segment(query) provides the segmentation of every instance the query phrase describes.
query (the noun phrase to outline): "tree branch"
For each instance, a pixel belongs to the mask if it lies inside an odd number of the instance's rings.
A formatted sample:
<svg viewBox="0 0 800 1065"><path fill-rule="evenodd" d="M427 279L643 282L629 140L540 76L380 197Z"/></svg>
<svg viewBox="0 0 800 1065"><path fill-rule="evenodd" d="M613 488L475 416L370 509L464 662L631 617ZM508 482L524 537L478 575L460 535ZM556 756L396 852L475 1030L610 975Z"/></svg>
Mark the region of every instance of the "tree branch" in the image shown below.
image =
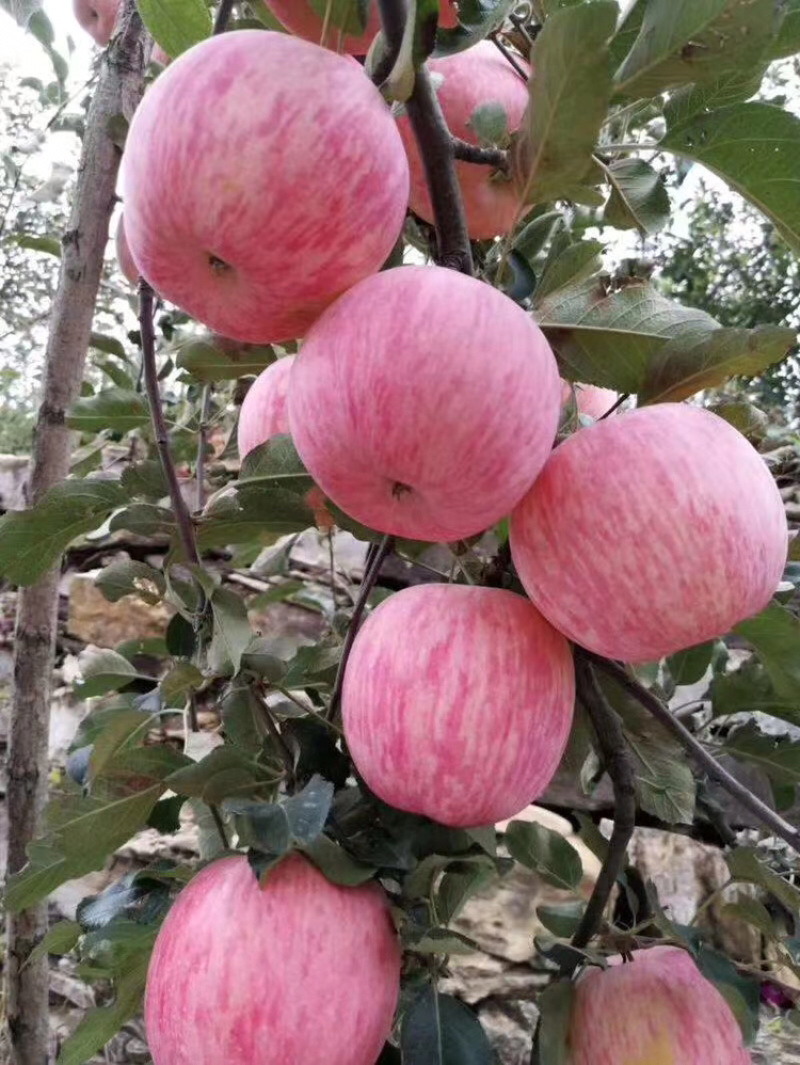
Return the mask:
<svg viewBox="0 0 800 1065"><path fill-rule="evenodd" d="M183 550L188 561L197 564L199 559L191 516L182 494L169 447L168 433L161 403L155 352L155 336L153 320L154 310L154 293L149 284L142 278L140 284L140 310L139 314L145 387L149 402L156 443L165 476Z"/></svg>
<svg viewBox="0 0 800 1065"><path fill-rule="evenodd" d="M347 663L370 594L378 578L383 561L393 549L394 537L386 534L370 559L368 554L368 562L344 642L333 690L325 719L331 722L335 720L339 706Z"/></svg>
<svg viewBox="0 0 800 1065"><path fill-rule="evenodd" d="M508 153L502 149L478 146L452 136L451 141L453 154L455 159L482 165L487 165L506 173L509 168L509 162Z"/></svg>
<svg viewBox="0 0 800 1065"><path fill-rule="evenodd" d="M456 173L452 139L427 71L423 67L416 71L414 90L405 105L423 163L432 204L438 245L437 264L468 274L473 273L473 263L464 207ZM396 56L400 50L407 17L406 0L378 0L384 33L391 53Z"/></svg>
<svg viewBox="0 0 800 1065"><path fill-rule="evenodd" d="M800 854L800 831L788 822L763 802L726 770L681 723L660 700L647 689L620 664L600 657L583 649L576 649L576 655L585 658L611 677L633 697L677 739L701 768L726 791L775 835L782 839Z"/></svg>
<svg viewBox="0 0 800 1065"><path fill-rule="evenodd" d="M220 0L220 4L215 19L213 29L213 34L216 35L225 32L228 23L231 16L234 4L234 0Z"/></svg>
<svg viewBox="0 0 800 1065"><path fill-rule="evenodd" d="M627 849L635 827L636 807L635 778L621 721L606 699L597 683L592 667L586 659L576 656L576 668L579 696L590 717L604 765L613 783L615 800L614 825L606 857L580 924L572 939L572 946L585 948L599 928L612 890L627 861Z"/></svg>
<svg viewBox="0 0 800 1065"><path fill-rule="evenodd" d="M117 35L100 61L100 73L88 115L67 231L63 235L59 280L53 301L45 358L45 376L34 441L29 488L30 503L37 503L48 490L68 477L70 460L70 432L66 423L66 412L79 396L113 207L120 153L108 133L110 121L120 113L129 118L144 89L145 34L133 0L121 6ZM32 587L20 589L15 634L14 690L10 716L7 797L9 821L8 844L8 874L16 874L27 862L27 845L42 832L42 814L47 798L50 695L57 628L59 569L57 565ZM48 985L49 975L47 956L32 960L29 956L47 930L47 903L6 916L5 1015L12 1062L17 1065L46 1062L49 1055Z"/></svg>
<svg viewBox="0 0 800 1065"><path fill-rule="evenodd" d="M198 446L195 474L196 480L196 501L195 508L198 512L202 511L205 504L205 455L207 444L208 420L210 412L212 385L207 383L203 389L201 405Z"/></svg>

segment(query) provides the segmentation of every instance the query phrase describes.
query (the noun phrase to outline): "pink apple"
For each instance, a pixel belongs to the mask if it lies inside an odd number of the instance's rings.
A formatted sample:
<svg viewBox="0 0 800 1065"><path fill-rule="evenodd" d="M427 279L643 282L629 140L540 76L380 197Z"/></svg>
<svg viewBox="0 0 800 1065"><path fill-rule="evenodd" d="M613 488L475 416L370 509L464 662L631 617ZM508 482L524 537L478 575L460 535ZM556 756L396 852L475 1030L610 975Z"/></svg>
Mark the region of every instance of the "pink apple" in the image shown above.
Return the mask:
<svg viewBox="0 0 800 1065"><path fill-rule="evenodd" d="M275 435L289 433L287 396L290 373L295 357L289 356L277 360L265 369L257 378L250 388L242 404L238 422L237 437L239 454L242 459L251 451Z"/></svg>
<svg viewBox="0 0 800 1065"><path fill-rule="evenodd" d="M119 268L125 278L135 287L139 282L139 271L131 255L126 236L124 222L124 216L120 215L116 231L115 242L115 248Z"/></svg>
<svg viewBox="0 0 800 1065"><path fill-rule="evenodd" d="M324 20L307 0L267 0L267 5L280 22L292 33L318 44L322 43ZM337 27L331 26L325 43L332 48L356 55L366 55L375 36L381 30L381 22L376 0L371 0L370 9L365 33L360 37L350 35L346 36L339 47L339 31ZM441 0L440 24L446 28L453 28L458 22L455 0Z"/></svg>
<svg viewBox="0 0 800 1065"><path fill-rule="evenodd" d="M369 787L383 800L400 809L425 815L446 825L467 827L493 823L516 815L544 792L559 765L571 728L574 699L574 672L570 647L525 598L504 590L460 585L432 584L405 589L384 601L367 620L356 637L344 680L342 706L345 739L356 767Z"/></svg>
<svg viewBox="0 0 800 1065"><path fill-rule="evenodd" d="M293 369L289 398L290 429L296 446L312 477L333 502L358 521L380 531L421 540L457 540L485 530L507 514L535 480L549 454L559 418L560 386L555 360L545 338L528 314L499 291L470 277L439 267L399 267L368 278L340 298L311 329Z"/></svg>
<svg viewBox="0 0 800 1065"><path fill-rule="evenodd" d="M90 34L99 46L104 47L108 44L113 33L121 0L73 0L73 10L75 17L82 28Z"/></svg>
<svg viewBox="0 0 800 1065"><path fill-rule="evenodd" d="M761 457L729 423L704 409L680 404L664 404L628 412L579 430L556 449L538 480L511 516L511 555L528 594L547 619L570 639L601 655L638 664L720 636L767 605L781 578L787 551L786 517L779 492Z"/></svg>
<svg viewBox="0 0 800 1065"><path fill-rule="evenodd" d="M400 952L385 897L376 884L347 889L332 884L304 858L294 854L274 868L261 888L245 856L223 858L205 869L184 889L168 915L156 941L147 978L145 1012L148 1044L156 1065L375 1065L391 1027L399 992Z"/></svg>
<svg viewBox="0 0 800 1065"><path fill-rule="evenodd" d="M703 977L689 954L679 947L658 946L635 952L632 961L621 963L621 959L611 959L610 969L589 968L577 983L569 1036L572 1065L750 1065L752 1059L744 1046L740 1028L733 1013L721 993Z"/></svg>
<svg viewBox="0 0 800 1065"><path fill-rule="evenodd" d="M565 405L574 397L578 413L598 420L604 416L614 405L619 398L619 393L613 390L579 383L571 384L564 380L562 391L562 400Z"/></svg>
<svg viewBox="0 0 800 1065"><path fill-rule="evenodd" d="M241 30L208 39L181 55L159 76L133 116L123 161L128 242L140 271L158 293L216 331L236 339L260 343L300 337L328 304L358 281L379 269L394 245L404 222L408 193L408 168L400 138L386 103L355 62L280 32Z"/></svg>
<svg viewBox="0 0 800 1065"><path fill-rule="evenodd" d="M429 71L443 78L436 91L448 126L453 136L477 145L480 141L470 124L473 115L482 105L499 104L505 110L508 130L512 132L519 128L529 99L528 87L500 52L488 40L448 57L430 59L427 64ZM522 214L519 189L511 180L486 165L459 161L456 166L465 206L470 237L477 239L487 239L509 232ZM408 155L411 174L410 207L426 221L433 222L433 213L421 157L408 118L403 116L398 123Z"/></svg>

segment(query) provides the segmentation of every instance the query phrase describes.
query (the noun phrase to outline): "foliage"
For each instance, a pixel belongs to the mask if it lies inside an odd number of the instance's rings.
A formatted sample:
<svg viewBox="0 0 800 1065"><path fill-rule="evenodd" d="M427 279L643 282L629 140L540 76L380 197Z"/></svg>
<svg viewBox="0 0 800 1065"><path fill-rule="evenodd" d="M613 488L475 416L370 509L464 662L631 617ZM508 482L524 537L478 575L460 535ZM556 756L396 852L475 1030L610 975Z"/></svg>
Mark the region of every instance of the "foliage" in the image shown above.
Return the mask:
<svg viewBox="0 0 800 1065"><path fill-rule="evenodd" d="M99 575L97 585L111 602L132 594L172 611L153 671L140 672L129 647L85 654L76 693L92 706L73 744L72 780L52 796L46 836L30 847L28 867L10 880L5 903L14 910L42 899L65 881L102 866L114 849L148 824L173 832L185 804L202 826L204 861L232 845L245 849L261 878L288 853L299 849L339 884L379 879L390 894L406 955L404 1005L398 1040L405 1064L491 1061L491 1050L473 1012L437 990L449 955L473 946L448 926L468 898L520 862L572 896L566 907L539 915L552 934L536 944L555 981L544 997L538 1052L542 1065L562 1062L572 974L588 959L599 963L631 929L605 924L585 952L568 943L584 911L581 857L561 836L535 825L512 822L499 852L494 828L451 829L386 806L354 777L337 719L337 680L358 595L333 562L326 586L313 590L326 632L310 647L253 630L254 599L222 576L251 567L271 601L313 596L289 571L290 538L309 530L323 542L333 521L371 545L382 538L337 512L316 488L286 436L262 446L237 470L229 440L242 380L298 345L253 347L211 338L177 309L162 305L157 321L162 397L169 429L168 456L185 481L199 472L201 491L190 529L202 556L215 550L218 564L193 563L166 485L139 371L141 335L125 328L127 309L115 281L99 315L88 381L69 417L81 440L73 477L29 511L0 518L0 572L11 582L32 584L74 540L102 526L155 540L164 548L163 567L119 558ZM798 50L794 12L768 0L695 4L693 0L639 0L621 24L610 0L534 3L544 20L531 54L536 73L523 127L511 141L510 158L531 210L507 239L474 246L481 277L503 288L541 323L565 378L637 395L642 404L689 398L745 375L749 394L772 405L779 389L794 398L796 319L800 119L773 104L750 101L771 58ZM797 736L780 725L800 726L800 634L793 604L776 603L718 643L688 650L638 673L652 695L666 701L683 684L702 684L692 731L703 744L764 773L781 810L793 805L800 777ZM43 950L76 950L84 974L115 981L115 1004L92 1013L62 1051L61 1064L80 1065L138 1008L148 957L159 923L190 870L158 864L81 906L76 924L52 933ZM17 196L28 181L18 150L8 153L0 200L6 219L0 316L13 336L17 370L37 347L52 288L51 258L64 222L64 193L23 209ZM627 230L654 235L669 222L670 197L656 168L631 143L707 164L767 215L755 231L733 234L742 215L710 194L691 219L688 238L663 237L662 291L644 277L604 271L601 253ZM639 809L671 829L714 831L707 790L676 744L623 687L609 681L603 696L618 714L634 765ZM800 915L787 849L770 835L727 851L731 877ZM747 1027L755 1023L751 980L741 989L735 966L713 965L699 929L675 926L662 911L652 889L645 900L626 890L635 928L678 940L706 961L706 973L740 999ZM441 546L453 580L517 586L503 549L505 528L482 542ZM175 55L212 30L204 4L186 2L178 22L170 5L150 0L139 9L156 40ZM461 28L439 33L437 52L456 51L495 31L512 6L503 0L463 0ZM201 752L191 731L182 751L157 742L160 724L200 706L219 712L223 744ZM589 792L605 768L580 714L564 767ZM795 976L800 964L763 902L740 903L742 919L756 925ZM57 86L10 86L20 109L12 139L60 97ZM96 472L108 442L122 444L132 459L118 483ZM410 218L403 239L408 258L428 253L424 229ZM775 140L767 164L752 165L763 130ZM424 546L400 542L393 550L410 567ZM606 842L584 825L585 838L606 857ZM735 662L729 649L745 642L751 655ZM759 979L774 979L778 963L766 964ZM732 47L720 47L722 16ZM586 230L602 220L602 241ZM428 1056L434 1031L438 1057Z"/></svg>

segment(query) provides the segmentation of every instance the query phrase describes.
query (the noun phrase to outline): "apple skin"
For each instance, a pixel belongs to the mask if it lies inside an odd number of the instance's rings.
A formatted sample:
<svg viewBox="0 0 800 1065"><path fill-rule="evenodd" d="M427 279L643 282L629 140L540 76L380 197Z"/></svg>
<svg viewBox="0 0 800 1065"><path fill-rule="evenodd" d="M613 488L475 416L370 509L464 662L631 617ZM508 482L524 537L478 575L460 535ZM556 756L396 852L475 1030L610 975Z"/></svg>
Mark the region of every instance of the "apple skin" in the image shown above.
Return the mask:
<svg viewBox="0 0 800 1065"><path fill-rule="evenodd" d="M251 451L275 435L289 433L287 398L290 375L295 356L287 356L276 361L259 374L247 393L241 407L237 431L238 452L242 459Z"/></svg>
<svg viewBox="0 0 800 1065"><path fill-rule="evenodd" d="M328 304L358 281L379 269L391 251L404 222L408 196L408 169L402 144L388 106L354 61L280 32L240 30L207 39L181 55L160 74L133 116L123 161L127 237L134 260L155 291L222 335L263 344L300 337Z"/></svg>
<svg viewBox="0 0 800 1065"><path fill-rule="evenodd" d="M400 809L424 815L449 826L469 827L490 824L515 816L545 791L559 765L572 725L575 681L571 650L566 640L550 626L524 597L502 589L431 583L406 589L389 597L371 614L356 637L344 678L342 708L345 739L358 772L378 797Z"/></svg>
<svg viewBox="0 0 800 1065"><path fill-rule="evenodd" d="M145 1015L148 1043L156 1065L374 1065L389 1034L399 994L400 952L385 896L376 884L347 889L331 884L306 858L292 854L271 871L262 889L244 856L224 858L201 871L180 894L158 934L147 977Z"/></svg>
<svg viewBox="0 0 800 1065"><path fill-rule="evenodd" d="M139 280L139 272L130 252L126 236L124 222L124 216L120 214L115 237L115 249L119 268L121 272L131 285L138 286Z"/></svg>
<svg viewBox="0 0 800 1065"><path fill-rule="evenodd" d="M323 31L323 20L306 0L267 0L267 6L282 24L292 33L320 45ZM348 35L343 39L341 51L354 55L366 55L375 36L381 29L381 21L376 1L372 0L370 12L365 33L359 37ZM440 25L444 28L452 28L458 24L458 17L453 0L441 0ZM335 27L330 28L327 45L335 50L339 50L338 45L339 30Z"/></svg>
<svg viewBox="0 0 800 1065"><path fill-rule="evenodd" d="M682 404L662 404L627 412L579 430L555 450L536 483L515 510L511 520L511 554L524 588L543 615L571 640L605 657L636 663L649 662L725 634L739 622L765 608L781 579L787 552L787 526L781 495L760 456L732 426L709 411Z"/></svg>
<svg viewBox="0 0 800 1065"><path fill-rule="evenodd" d="M73 11L76 19L82 28L89 33L100 47L105 47L109 42L113 33L120 5L120 0L73 0Z"/></svg>
<svg viewBox="0 0 800 1065"><path fill-rule="evenodd" d="M549 455L559 419L561 389L555 359L543 335L529 315L502 293L475 279L441 267L405 266L381 272L355 286L335 303L311 329L293 368L289 394L289 425L296 448L316 483L346 514L374 529L413 539L453 541L479 533L503 518L529 489Z"/></svg>
<svg viewBox="0 0 800 1065"><path fill-rule="evenodd" d="M490 102L500 103L506 110L508 130L512 132L519 128L529 99L528 87L498 50L487 40L452 56L428 59L427 70L444 78L436 90L445 119L452 135L473 144L478 144L478 138L468 124L477 107ZM456 167L465 207L469 234L472 239L488 239L508 233L529 208L521 208L519 188L510 180L493 173L492 168L483 164L458 161ZM411 176L410 207L427 222L433 222L433 212L421 157L408 117L404 116L397 121L408 156Z"/></svg>
<svg viewBox="0 0 800 1065"><path fill-rule="evenodd" d="M605 972L597 968L588 969L577 982L569 1036L572 1065L750 1065L752 1058L744 1046L740 1028L733 1013L721 993L703 977L690 955L679 947L657 946L633 953L633 960L623 964L620 959L609 959L611 967Z"/></svg>
<svg viewBox="0 0 800 1065"><path fill-rule="evenodd" d="M565 381L563 385L563 404L567 404L574 394L575 402L578 413L598 420L610 410L619 398L619 393L613 390L579 383L571 384Z"/></svg>

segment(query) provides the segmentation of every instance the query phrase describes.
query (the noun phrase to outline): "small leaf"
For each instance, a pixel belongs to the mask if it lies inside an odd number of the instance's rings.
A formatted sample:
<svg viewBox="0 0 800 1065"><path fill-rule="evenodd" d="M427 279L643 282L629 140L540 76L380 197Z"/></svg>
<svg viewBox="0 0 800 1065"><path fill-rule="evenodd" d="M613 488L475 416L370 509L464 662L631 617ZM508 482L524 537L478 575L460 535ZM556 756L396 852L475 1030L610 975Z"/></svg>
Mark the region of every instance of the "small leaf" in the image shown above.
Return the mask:
<svg viewBox="0 0 800 1065"><path fill-rule="evenodd" d="M150 605L156 605L163 596L165 589L165 581L162 573L153 567L138 561L128 559L115 562L100 571L95 580L96 585L110 602L116 602L127 595L136 595Z"/></svg>
<svg viewBox="0 0 800 1065"><path fill-rule="evenodd" d="M140 496L150 500L156 501L168 496L168 490L161 463L154 460L147 460L127 465L121 473L121 484L130 497Z"/></svg>
<svg viewBox="0 0 800 1065"><path fill-rule="evenodd" d="M155 40L173 60L187 49L211 35L212 25L208 9L203 0L136 0L139 12L146 27Z"/></svg>
<svg viewBox="0 0 800 1065"><path fill-rule="evenodd" d="M451 996L440 994L430 985L418 995L403 1016L400 1037L400 1041L403 1065L493 1065L494 1055L485 1033L477 1017L466 1005Z"/></svg>
<svg viewBox="0 0 800 1065"><path fill-rule="evenodd" d="M504 146L507 142L509 134L508 117L504 104L495 101L489 100L480 105L471 115L467 124L477 137L480 144L487 146Z"/></svg>
<svg viewBox="0 0 800 1065"><path fill-rule="evenodd" d="M226 587L219 587L214 590L209 599L213 617L213 636L208 652L208 666L215 673L239 672L243 653L250 643L253 635L248 618L246 607L241 597Z"/></svg>
<svg viewBox="0 0 800 1065"><path fill-rule="evenodd" d="M95 697L125 687L140 676L134 666L125 658L114 651L91 646L79 655L78 661L82 679L74 685L75 694L84 699ZM148 676L146 680L153 681Z"/></svg>
<svg viewBox="0 0 800 1065"><path fill-rule="evenodd" d="M265 767L259 765L244 752L231 746L222 746L214 749L202 760L180 769L168 777L167 784L170 789L183 796L201 799L210 805L220 805L226 798L242 795L251 795L269 782Z"/></svg>
<svg viewBox="0 0 800 1065"><path fill-rule="evenodd" d="M289 434L280 434L249 452L242 463L238 484L251 486L263 483L271 483L278 484L283 488L303 494L312 487L313 481L299 456Z"/></svg>
<svg viewBox="0 0 800 1065"><path fill-rule="evenodd" d="M753 883L761 887L771 894L794 914L800 913L800 891L761 862L753 849L745 847L737 847L725 857L732 878L738 881Z"/></svg>
<svg viewBox="0 0 800 1065"><path fill-rule="evenodd" d="M621 229L637 228L642 234L651 234L659 231L670 220L670 200L661 175L642 159L631 157L615 161L606 168L606 174L611 184L612 191L604 211L603 219L606 224Z"/></svg>
<svg viewBox="0 0 800 1065"><path fill-rule="evenodd" d="M537 1056L533 1060L533 1065L569 1065L569 1032L575 992L574 984L568 980L560 980L549 987L537 997L537 1003L540 1013L539 1027L536 1037Z"/></svg>
<svg viewBox="0 0 800 1065"><path fill-rule="evenodd" d="M552 293L571 285L577 285L586 278L594 275L600 271L603 246L599 241L587 240L568 245L563 251L547 261L540 281L536 291L536 301L539 302Z"/></svg>
<svg viewBox="0 0 800 1065"><path fill-rule="evenodd" d="M776 784L795 787L800 785L800 741L793 740L787 735L766 734L761 731L753 720L732 732L721 747L720 752L757 766Z"/></svg>
<svg viewBox="0 0 800 1065"><path fill-rule="evenodd" d="M538 873L551 885L567 890L576 891L580 885L583 873L580 855L571 844L558 833L539 824L513 820L506 830L506 844L512 857L526 867Z"/></svg>
<svg viewBox="0 0 800 1065"><path fill-rule="evenodd" d="M448 29L439 29L436 38L435 56L451 55L472 47L502 27L508 15L517 4L518 0L459 0L459 23L456 27Z"/></svg>
<svg viewBox="0 0 800 1065"><path fill-rule="evenodd" d="M711 663L716 645L714 640L679 652L667 658L667 665L675 686L696 684L702 679Z"/></svg>
<svg viewBox="0 0 800 1065"><path fill-rule="evenodd" d="M369 881L377 870L374 866L358 861L352 857L340 846L324 835L319 835L311 842L301 848L303 852L331 882L341 886L352 887L358 886Z"/></svg>
<svg viewBox="0 0 800 1065"><path fill-rule="evenodd" d="M746 922L764 934L767 938L774 939L778 938L773 920L764 904L758 900L741 894L735 903L726 903L722 908L720 915L726 919L730 918Z"/></svg>
<svg viewBox="0 0 800 1065"><path fill-rule="evenodd" d="M104 429L126 432L149 423L149 409L144 398L140 393L114 387L77 400L69 410L66 421L69 427L84 432L94 432Z"/></svg>
<svg viewBox="0 0 800 1065"><path fill-rule="evenodd" d="M570 938L578 928L585 909L585 903L576 901L555 905L544 905L537 907L536 912L537 918L546 929L554 935L560 938Z"/></svg>
<svg viewBox="0 0 800 1065"><path fill-rule="evenodd" d="M306 0L308 6L312 8L322 20L327 20L330 27L349 35L362 36L366 30L371 0ZM337 33L330 33L330 41L324 42L330 46L335 43Z"/></svg>
<svg viewBox="0 0 800 1065"><path fill-rule="evenodd" d="M754 647L766 670L778 694L796 700L800 694L800 619L784 607L773 603L758 615L746 620L735 627L734 632L748 641Z"/></svg>
<svg viewBox="0 0 800 1065"><path fill-rule="evenodd" d="M182 344L177 351L175 362L177 368L191 375L194 379L203 383L226 380L234 380L244 376L260 374L265 368L275 361L275 353L272 347L233 342L210 336L191 339Z"/></svg>
<svg viewBox="0 0 800 1065"><path fill-rule="evenodd" d="M75 948L82 933L81 925L74 921L61 920L50 928L45 936L30 953L25 963L26 966L47 955L63 956L69 953Z"/></svg>

